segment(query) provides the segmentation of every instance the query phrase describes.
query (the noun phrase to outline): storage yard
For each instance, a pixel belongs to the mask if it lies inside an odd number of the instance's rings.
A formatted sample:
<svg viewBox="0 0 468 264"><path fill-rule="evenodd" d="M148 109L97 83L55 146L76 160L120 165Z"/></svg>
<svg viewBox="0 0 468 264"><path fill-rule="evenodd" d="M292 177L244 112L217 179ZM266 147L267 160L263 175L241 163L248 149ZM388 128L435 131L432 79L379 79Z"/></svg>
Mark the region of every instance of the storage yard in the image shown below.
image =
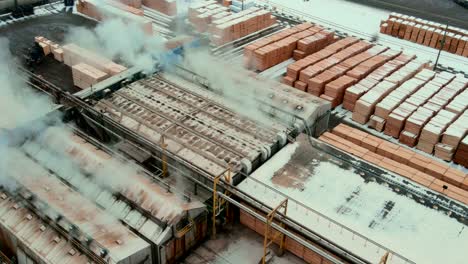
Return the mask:
<svg viewBox="0 0 468 264"><path fill-rule="evenodd" d="M371 264L465 263L467 258L468 192L468 26L459 7L448 5L438 14L413 9L413 3L393 9L391 2L379 4L372 1L323 1L155 0L81 0L74 2L0 1L0 78L1 82L0 115L0 263L198 264L203 263L308 263L312 264L343 263Z"/></svg>

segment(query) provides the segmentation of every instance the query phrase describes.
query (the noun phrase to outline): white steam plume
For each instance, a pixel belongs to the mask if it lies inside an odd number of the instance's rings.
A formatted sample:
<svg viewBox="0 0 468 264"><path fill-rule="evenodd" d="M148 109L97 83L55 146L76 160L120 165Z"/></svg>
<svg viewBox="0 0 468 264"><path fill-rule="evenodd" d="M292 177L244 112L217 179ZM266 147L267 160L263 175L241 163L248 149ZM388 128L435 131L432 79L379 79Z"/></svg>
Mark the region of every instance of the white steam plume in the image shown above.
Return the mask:
<svg viewBox="0 0 468 264"><path fill-rule="evenodd" d="M15 70L14 60L9 51L7 40L0 38L0 80L2 84L0 88L1 95L0 100L0 110L2 114L0 118L0 185L14 193L18 187L17 183L21 181L17 173L11 173L23 169L17 164L25 164L30 161L26 155L15 155L19 153L26 152L34 159L39 161L47 167L55 169L62 177L66 178L86 197L92 200L94 194L101 188L110 189L114 191L121 191L129 187L133 190L140 191L144 188L131 181L129 176L138 173L138 169L126 163L123 163L112 158L102 163L99 167L85 169L95 177L84 177L79 163L68 155L64 155L59 150L64 148L63 144L50 145L44 144L40 145L42 136L20 147L9 140L14 137L27 138L32 133L46 135L54 131L55 142L72 142L72 133L63 125L52 127L45 123L38 120L51 110L53 105L46 97L33 91L19 76ZM174 210L170 212L176 214L181 212L180 208L174 206L160 210ZM151 190L144 190L147 196L151 196ZM156 204L160 205L169 204L161 200ZM79 144L75 146L80 149Z"/></svg>
<svg viewBox="0 0 468 264"><path fill-rule="evenodd" d="M97 27L93 29L81 27L71 28L64 40L68 43L74 43L81 47L94 51L114 60L120 60L129 65L135 66L149 72L153 71L154 65L153 56L157 56L164 51L164 39L156 35L148 35L142 30L141 26L136 23L130 22L125 22L120 19L110 19L99 23Z"/></svg>

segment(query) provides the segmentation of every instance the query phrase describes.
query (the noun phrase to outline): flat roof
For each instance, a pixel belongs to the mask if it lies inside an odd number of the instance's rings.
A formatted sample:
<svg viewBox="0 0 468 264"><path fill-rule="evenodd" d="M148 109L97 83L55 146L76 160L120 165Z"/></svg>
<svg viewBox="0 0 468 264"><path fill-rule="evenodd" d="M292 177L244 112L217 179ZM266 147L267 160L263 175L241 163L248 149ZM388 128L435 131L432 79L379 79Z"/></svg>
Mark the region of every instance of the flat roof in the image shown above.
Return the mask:
<svg viewBox="0 0 468 264"><path fill-rule="evenodd" d="M244 167L248 172L258 159L265 160L272 152L276 145L286 141L286 131L281 131L274 128L261 125L248 117L242 116L217 103L211 99L193 92L185 87L177 85L155 74L154 76L135 82L103 99L96 104L95 109L127 128L143 136L159 146L161 135L164 135L168 151L215 176L225 172L230 164L235 173Z"/></svg>
<svg viewBox="0 0 468 264"><path fill-rule="evenodd" d="M359 160L352 166L332 157L321 150L312 147L305 135L301 135L296 142L288 145L252 174L237 187L273 208L289 196L287 215L311 230L373 263L378 262L385 252L377 244L383 245L396 253L417 263L463 263L466 258L466 248L468 237L464 224L441 212L418 203L410 197L395 192L388 186L364 179L356 168L359 164ZM389 259L389 263L406 263L395 256ZM363 236L358 236L341 227L343 225ZM364 237L373 240L376 245L367 241Z"/></svg>
<svg viewBox="0 0 468 264"><path fill-rule="evenodd" d="M8 156L4 160L7 169L6 173L36 197L40 201L46 203L50 210L44 210L43 213L50 214L52 219L56 218L58 214L62 215L69 222L77 226L79 230L96 241L99 245L94 248L96 254L101 255L99 246L107 249L110 257L113 261L118 262L127 258L150 247L148 243L129 230L114 217L108 213L99 208L92 202L81 195L50 174L48 170L40 165L20 151L16 149L8 149Z"/></svg>
<svg viewBox="0 0 468 264"><path fill-rule="evenodd" d="M92 259L81 252L52 228L45 223L33 213L4 192L0 193L0 224L14 236L23 244L27 246L30 251L35 253L37 258L41 258L44 262L60 264L65 263L71 264L76 263L92 263Z"/></svg>
<svg viewBox="0 0 468 264"><path fill-rule="evenodd" d="M108 191L119 192L129 200L136 204L150 213L159 220L170 224L174 224L188 211L195 209L205 208L206 206L195 198L188 201L184 198L182 194L177 192L177 186L169 192L164 187L157 183L147 175L135 164L118 159L87 141L83 138L73 133L65 131L59 127L52 127L45 132L40 144L50 151L54 151L59 153L93 177L93 181L103 187L107 187ZM106 188L99 190L89 197L95 197L97 200L101 194ZM42 151L39 148L37 152Z"/></svg>

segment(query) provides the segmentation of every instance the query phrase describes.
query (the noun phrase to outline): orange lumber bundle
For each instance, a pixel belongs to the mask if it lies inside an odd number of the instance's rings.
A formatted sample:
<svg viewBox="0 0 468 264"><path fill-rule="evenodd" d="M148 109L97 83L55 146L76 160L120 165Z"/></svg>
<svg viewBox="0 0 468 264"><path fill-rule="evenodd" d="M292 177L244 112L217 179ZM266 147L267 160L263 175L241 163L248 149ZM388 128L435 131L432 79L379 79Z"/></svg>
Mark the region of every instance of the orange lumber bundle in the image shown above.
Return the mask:
<svg viewBox="0 0 468 264"><path fill-rule="evenodd" d="M67 44L62 47L64 54L64 63L71 67L81 63L87 64L95 68L112 76L117 74L126 70L125 67L115 63L112 61L97 54L86 49L80 47L74 44Z"/></svg>
<svg viewBox="0 0 468 264"><path fill-rule="evenodd" d="M72 69L73 80L75 85L76 86L83 89L87 88L107 78L108 74L97 69L87 64L81 63L80 63L73 66Z"/></svg>
<svg viewBox="0 0 468 264"><path fill-rule="evenodd" d="M288 29L263 40L258 41L246 47L244 54L246 67L253 67L254 69L262 71L280 63L294 56L305 56L316 50L321 49L332 41L333 37L333 33L328 31L323 31L322 27L314 26L308 23L306 23L301 25Z"/></svg>
<svg viewBox="0 0 468 264"><path fill-rule="evenodd" d="M62 62L63 60L63 55L64 53L62 48L57 44L41 36L36 36L35 38L35 42L36 42L40 45L43 50L43 51L46 56L52 53L55 59L58 61Z"/></svg>
<svg viewBox="0 0 468 264"><path fill-rule="evenodd" d="M142 0L143 5L144 5L149 8L156 10L164 14L171 16L173 16L177 14L177 9L176 0Z"/></svg>
<svg viewBox="0 0 468 264"><path fill-rule="evenodd" d="M211 34L211 40L214 45L219 46L233 41L269 27L276 23L276 18L270 14L271 12L253 7L246 10L217 19L212 21L209 30Z"/></svg>
<svg viewBox="0 0 468 264"><path fill-rule="evenodd" d="M98 4L95 0L82 0L77 3L77 11L87 16L100 21L107 19L113 19L118 18L122 20L126 23L138 24L143 32L149 35L153 35L152 21L140 15L138 10L122 4L113 1L109 2L103 2ZM127 12L132 9L135 13Z"/></svg>
<svg viewBox="0 0 468 264"><path fill-rule="evenodd" d="M426 187L466 204L468 204L468 175L459 170L450 167L446 164L416 153L411 150L386 141L354 128L341 124L333 129L332 133L325 132L319 139L341 150L358 157L377 166L398 174ZM463 150L468 151L468 142ZM465 159L467 153L465 151Z"/></svg>
<svg viewBox="0 0 468 264"><path fill-rule="evenodd" d="M399 14L390 15L390 16L386 21L382 21L380 28L380 33L389 35L417 43L423 45L438 49L442 48L445 51L463 56L468 58L468 34L465 30L453 27L446 28L445 26L440 24L421 19L411 19L410 17ZM445 41L444 46L441 46L441 40L445 37Z"/></svg>
<svg viewBox="0 0 468 264"><path fill-rule="evenodd" d="M457 162L455 163L465 166L463 167L468 167L468 136L465 136L461 143L460 144L454 156L454 162Z"/></svg>
<svg viewBox="0 0 468 264"><path fill-rule="evenodd" d="M231 15L229 8L210 1L205 1L207 2L203 2L189 6L189 20L198 32L204 32L208 30L210 26L213 21L222 19L227 17Z"/></svg>
<svg viewBox="0 0 468 264"><path fill-rule="evenodd" d="M138 3L140 3L139 7L135 7L129 4L133 4L133 2L128 1L129 5L128 5L121 1L117 1L119 2L112 0L106 2L108 3L108 4L115 7L127 12L134 14L134 15L143 16L144 14L143 10L140 9L141 5L141 1Z"/></svg>
<svg viewBox="0 0 468 264"><path fill-rule="evenodd" d="M110 0L113 1L117 1L123 4L134 8L139 9L142 7L142 0Z"/></svg>

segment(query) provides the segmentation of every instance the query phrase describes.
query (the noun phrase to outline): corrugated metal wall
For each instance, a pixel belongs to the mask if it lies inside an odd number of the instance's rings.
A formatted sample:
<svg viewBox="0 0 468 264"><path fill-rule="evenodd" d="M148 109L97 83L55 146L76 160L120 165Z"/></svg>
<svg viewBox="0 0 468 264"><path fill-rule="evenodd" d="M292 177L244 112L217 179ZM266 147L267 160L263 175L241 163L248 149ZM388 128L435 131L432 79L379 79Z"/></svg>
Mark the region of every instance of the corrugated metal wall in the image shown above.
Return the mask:
<svg viewBox="0 0 468 264"><path fill-rule="evenodd" d="M285 245L285 249L292 253L306 262L312 264L329 264L333 263L324 258L317 253L305 247L297 242L293 240L286 236ZM255 231L264 237L265 227L265 223L258 220L254 217L242 210L240 210L240 222L244 225ZM275 232L279 232L273 229L272 236L275 236ZM279 244L279 238L274 242ZM260 211L256 213L262 214ZM321 247L316 245L314 246Z"/></svg>
<svg viewBox="0 0 468 264"><path fill-rule="evenodd" d="M177 260L184 256L188 254L190 250L202 242L205 238L207 234L207 214L203 213L194 220L194 224L193 228L182 237L169 240L161 249L161 264L173 264L177 263Z"/></svg>

